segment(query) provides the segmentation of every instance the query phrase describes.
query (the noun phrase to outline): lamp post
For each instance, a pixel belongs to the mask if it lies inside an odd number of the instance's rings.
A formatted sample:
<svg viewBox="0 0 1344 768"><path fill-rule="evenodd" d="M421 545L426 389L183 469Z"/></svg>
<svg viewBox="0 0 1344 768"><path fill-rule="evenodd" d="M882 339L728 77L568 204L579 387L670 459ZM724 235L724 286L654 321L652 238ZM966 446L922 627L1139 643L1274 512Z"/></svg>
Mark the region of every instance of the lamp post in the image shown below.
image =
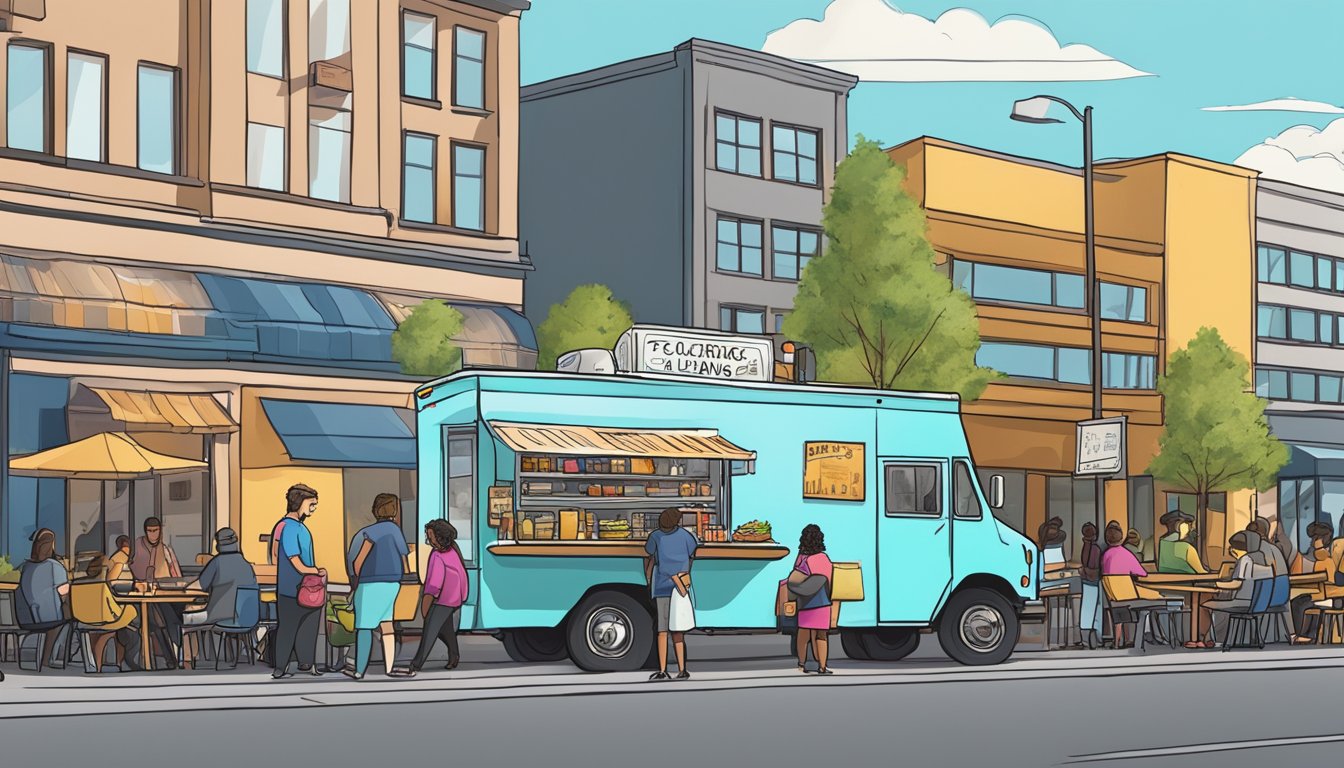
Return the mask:
<svg viewBox="0 0 1344 768"><path fill-rule="evenodd" d="M1103 358L1100 317L1100 284L1096 272L1093 189L1092 106L1087 106L1081 111L1069 102L1055 96L1040 95L1016 101L1010 116L1012 120L1036 124L1063 123L1060 119L1048 117L1047 113L1052 103L1061 105L1082 123L1083 137L1084 219L1086 304L1091 332L1091 363L1092 419L1102 419L1103 373ZM1096 524L1100 532L1104 527L1104 478L1099 474L1095 478L1095 498Z"/></svg>

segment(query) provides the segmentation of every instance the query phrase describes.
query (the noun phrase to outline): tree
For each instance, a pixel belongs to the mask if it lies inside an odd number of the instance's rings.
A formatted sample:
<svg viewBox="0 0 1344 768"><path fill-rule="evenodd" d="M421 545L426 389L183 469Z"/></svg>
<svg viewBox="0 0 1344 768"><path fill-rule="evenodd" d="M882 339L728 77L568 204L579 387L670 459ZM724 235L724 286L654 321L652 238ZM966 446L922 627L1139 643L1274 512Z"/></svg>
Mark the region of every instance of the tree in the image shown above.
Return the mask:
<svg viewBox="0 0 1344 768"><path fill-rule="evenodd" d="M579 285L560 303L552 306L545 319L537 328L538 350L538 370L555 370L558 357L570 351L588 348L612 349L620 335L634 324L629 306L615 298L608 287L598 284Z"/></svg>
<svg viewBox="0 0 1344 768"><path fill-rule="evenodd" d="M1278 471L1289 461L1289 450L1270 431L1264 413L1267 402L1249 390L1247 359L1227 345L1216 329L1203 327L1186 347L1170 355L1166 374L1158 379L1157 389L1164 399L1165 427L1159 441L1159 451L1147 471L1162 482L1185 489L1196 496L1197 527L1203 527L1210 493L1248 489L1266 490L1274 486Z"/></svg>
<svg viewBox="0 0 1344 768"><path fill-rule="evenodd" d="M458 309L438 300L426 300L417 305L393 333L391 341L393 359L400 364L403 373L408 375L434 377L447 375L460 369L462 354L454 339L463 329L464 317Z"/></svg>
<svg viewBox="0 0 1344 768"><path fill-rule="evenodd" d="M810 345L817 357L818 375L822 380L922 391L956 391L966 400L976 399L997 373L974 363L979 344L978 322L972 300L936 268L934 251L926 237L926 219L918 203L904 189L906 174L875 143L860 136L852 153L837 167L834 188L822 215L828 248L804 268L792 313L784 320L784 334Z"/></svg>

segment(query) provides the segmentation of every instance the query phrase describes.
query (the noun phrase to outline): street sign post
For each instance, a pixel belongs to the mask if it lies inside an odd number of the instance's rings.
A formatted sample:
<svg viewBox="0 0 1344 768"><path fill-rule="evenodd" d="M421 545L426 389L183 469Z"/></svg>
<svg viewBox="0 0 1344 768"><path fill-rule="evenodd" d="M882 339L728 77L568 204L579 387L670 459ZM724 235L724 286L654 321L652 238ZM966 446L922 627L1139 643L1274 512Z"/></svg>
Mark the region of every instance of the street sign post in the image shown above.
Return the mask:
<svg viewBox="0 0 1344 768"><path fill-rule="evenodd" d="M1075 474L1081 476L1123 477L1126 471L1127 433L1127 418L1123 416L1077 422L1077 446Z"/></svg>

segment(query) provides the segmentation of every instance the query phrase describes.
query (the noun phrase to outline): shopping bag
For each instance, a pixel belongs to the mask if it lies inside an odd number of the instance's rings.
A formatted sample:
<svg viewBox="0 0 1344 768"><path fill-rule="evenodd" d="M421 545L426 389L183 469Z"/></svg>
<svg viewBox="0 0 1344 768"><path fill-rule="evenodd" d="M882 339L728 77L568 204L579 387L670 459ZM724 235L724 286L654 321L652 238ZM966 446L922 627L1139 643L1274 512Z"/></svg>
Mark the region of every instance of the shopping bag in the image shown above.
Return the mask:
<svg viewBox="0 0 1344 768"><path fill-rule="evenodd" d="M683 595L674 589L670 601L668 630L672 632L686 632L695 628L694 603L693 592Z"/></svg>
<svg viewBox="0 0 1344 768"><path fill-rule="evenodd" d="M861 567L859 562L834 562L830 596L833 601L862 601L864 596Z"/></svg>

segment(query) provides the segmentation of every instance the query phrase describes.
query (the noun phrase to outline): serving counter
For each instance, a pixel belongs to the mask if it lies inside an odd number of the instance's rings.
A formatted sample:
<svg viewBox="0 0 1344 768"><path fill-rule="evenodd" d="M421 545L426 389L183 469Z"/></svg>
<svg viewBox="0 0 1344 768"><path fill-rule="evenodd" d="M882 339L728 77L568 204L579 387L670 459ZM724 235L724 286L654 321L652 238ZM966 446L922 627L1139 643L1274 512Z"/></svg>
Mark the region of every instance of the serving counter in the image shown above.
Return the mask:
<svg viewBox="0 0 1344 768"><path fill-rule="evenodd" d="M587 557L609 557L642 558L647 556L644 541L574 541L553 540L547 541L498 542L488 545L487 549L491 554L499 556ZM695 556L696 560L760 560L775 561L783 559L792 553L788 547L777 543L711 542L698 544Z"/></svg>

